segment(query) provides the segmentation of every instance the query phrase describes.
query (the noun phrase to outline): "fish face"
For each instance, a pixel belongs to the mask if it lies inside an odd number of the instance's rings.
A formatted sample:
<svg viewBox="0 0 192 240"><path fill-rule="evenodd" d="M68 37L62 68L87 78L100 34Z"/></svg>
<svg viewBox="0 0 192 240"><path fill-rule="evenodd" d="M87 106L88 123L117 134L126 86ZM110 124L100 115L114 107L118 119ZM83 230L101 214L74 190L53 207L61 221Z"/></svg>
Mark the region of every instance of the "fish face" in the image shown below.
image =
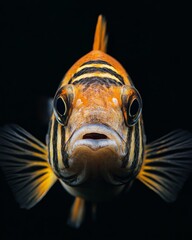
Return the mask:
<svg viewBox="0 0 192 240"><path fill-rule="evenodd" d="M57 159L58 164L55 169L56 173L63 182L70 186L76 187L84 184L84 186L92 184L92 186L99 182L103 184L117 185L129 182L138 171L138 162L139 154L136 160L134 154L139 146L139 137L142 137L138 124L138 131L134 130L136 124L139 120L141 115L142 102L139 93L133 86L125 85L121 86L101 84L101 82L95 80L94 83L79 84L75 85L71 84L65 85L58 90L54 99L54 116L57 122L57 128L63 129L63 134L57 135L57 141L65 143L56 146L62 157ZM138 142L138 146L134 145Z"/></svg>

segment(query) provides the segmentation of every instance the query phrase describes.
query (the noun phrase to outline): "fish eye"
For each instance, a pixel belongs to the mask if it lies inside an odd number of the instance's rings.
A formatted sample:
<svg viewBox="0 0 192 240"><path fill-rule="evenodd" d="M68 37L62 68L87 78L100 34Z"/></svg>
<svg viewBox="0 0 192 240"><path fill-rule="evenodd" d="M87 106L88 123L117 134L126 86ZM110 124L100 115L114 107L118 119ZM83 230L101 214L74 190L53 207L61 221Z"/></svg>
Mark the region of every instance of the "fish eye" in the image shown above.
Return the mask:
<svg viewBox="0 0 192 240"><path fill-rule="evenodd" d="M133 98L128 101L127 106L127 122L129 126L131 126L135 125L139 118L141 113L141 103L139 98L136 97L138 96L134 96Z"/></svg>
<svg viewBox="0 0 192 240"><path fill-rule="evenodd" d="M140 116L142 109L142 100L140 95L138 91L133 87L128 86L124 86L123 90L122 95L123 111L125 120L127 126L134 126L137 122Z"/></svg>
<svg viewBox="0 0 192 240"><path fill-rule="evenodd" d="M128 111L129 109L129 116L133 117L138 113L139 109L139 103L137 99L134 99L130 105Z"/></svg>
<svg viewBox="0 0 192 240"><path fill-rule="evenodd" d="M62 125L66 125L72 110L72 108L71 108L74 96L74 89L72 85L66 85L68 86L64 86L58 89L55 95L53 102L53 111L56 118L58 122Z"/></svg>
<svg viewBox="0 0 192 240"><path fill-rule="evenodd" d="M67 114L68 108L67 110L67 105L66 101L62 98L64 97L58 96L60 97L56 97L54 101L54 113L58 122L63 125L64 125L66 121Z"/></svg>
<svg viewBox="0 0 192 240"><path fill-rule="evenodd" d="M67 108L65 101L60 97L58 99L57 97L56 104L56 109L59 115L62 116L66 114Z"/></svg>

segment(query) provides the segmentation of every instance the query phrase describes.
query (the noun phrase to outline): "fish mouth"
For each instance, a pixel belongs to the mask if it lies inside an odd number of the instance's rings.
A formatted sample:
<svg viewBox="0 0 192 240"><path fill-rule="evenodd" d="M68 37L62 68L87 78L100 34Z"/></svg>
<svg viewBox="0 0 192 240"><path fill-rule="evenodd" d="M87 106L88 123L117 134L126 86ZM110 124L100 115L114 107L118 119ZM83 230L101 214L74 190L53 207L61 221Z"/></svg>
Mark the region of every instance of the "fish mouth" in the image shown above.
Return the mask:
<svg viewBox="0 0 192 240"><path fill-rule="evenodd" d="M86 147L93 151L95 151L99 150L103 148L108 148L112 149L116 152L119 152L120 156L122 154L123 150L121 146L124 141L123 139L115 130L108 126L103 124L86 124L74 132L75 133L71 136L70 143L70 147L68 147L68 154L71 155L77 148L82 147Z"/></svg>

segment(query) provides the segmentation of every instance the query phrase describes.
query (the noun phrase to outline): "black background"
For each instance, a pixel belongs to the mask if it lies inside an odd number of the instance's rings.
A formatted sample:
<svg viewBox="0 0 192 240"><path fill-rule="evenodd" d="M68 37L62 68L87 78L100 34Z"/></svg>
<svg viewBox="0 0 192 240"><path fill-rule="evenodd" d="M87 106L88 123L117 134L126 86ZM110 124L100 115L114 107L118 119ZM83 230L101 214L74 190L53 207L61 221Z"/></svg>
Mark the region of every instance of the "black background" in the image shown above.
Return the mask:
<svg viewBox="0 0 192 240"><path fill-rule="evenodd" d="M109 36L108 53L120 61L130 75L135 85L141 94L143 101L143 114L147 138L149 142L177 128L183 128L192 132L191 101L191 65L190 42L191 27L190 4L185 5L184 1L176 3L156 1L148 2L127 1L126 4L120 1L90 1L85 3L81 1L27 1L1 1L0 8L0 39L1 43L0 56L1 65L0 80L0 125L16 122L44 142L47 126L42 120L41 105L44 98L53 96L63 76L70 66L79 58L91 50L96 21L100 12L107 18ZM160 199L157 195L137 181L135 183L127 196L107 203L99 204L96 222L91 223L88 209L86 220L80 229L76 230L69 227L66 222L73 199L57 182L42 201L29 211L21 209L20 210L1 172L0 179L0 239L113 239L192 239L192 177L187 181L176 202L169 204Z"/></svg>

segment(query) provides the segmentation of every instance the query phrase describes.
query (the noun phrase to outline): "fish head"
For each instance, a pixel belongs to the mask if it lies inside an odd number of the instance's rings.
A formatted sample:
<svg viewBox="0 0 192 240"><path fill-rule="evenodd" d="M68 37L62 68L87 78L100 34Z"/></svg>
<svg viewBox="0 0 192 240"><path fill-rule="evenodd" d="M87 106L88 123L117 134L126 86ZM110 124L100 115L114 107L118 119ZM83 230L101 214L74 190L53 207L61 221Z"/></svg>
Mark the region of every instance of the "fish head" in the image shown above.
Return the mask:
<svg viewBox="0 0 192 240"><path fill-rule="evenodd" d="M123 182L129 182L138 171L138 164L133 164L134 160L134 154L137 150L135 145L140 138L134 135L142 135L139 131L132 133L135 126L141 119L142 101L139 93L134 86L127 81L127 84L119 81L114 77L109 78L104 75L100 65L97 72L92 66L91 74L82 73L81 79L77 74L86 67L77 67L76 72L76 80L68 80L67 84L61 84L54 98L54 115L59 124L64 130L64 136L57 136L57 138L61 138L60 142L65 141L61 150L65 152L65 158L59 164L59 175L64 182L72 186L76 186L86 182L93 182L102 181L109 184L120 184ZM104 66L110 70L109 73L119 72L113 67ZM110 71L114 68L116 70Z"/></svg>

